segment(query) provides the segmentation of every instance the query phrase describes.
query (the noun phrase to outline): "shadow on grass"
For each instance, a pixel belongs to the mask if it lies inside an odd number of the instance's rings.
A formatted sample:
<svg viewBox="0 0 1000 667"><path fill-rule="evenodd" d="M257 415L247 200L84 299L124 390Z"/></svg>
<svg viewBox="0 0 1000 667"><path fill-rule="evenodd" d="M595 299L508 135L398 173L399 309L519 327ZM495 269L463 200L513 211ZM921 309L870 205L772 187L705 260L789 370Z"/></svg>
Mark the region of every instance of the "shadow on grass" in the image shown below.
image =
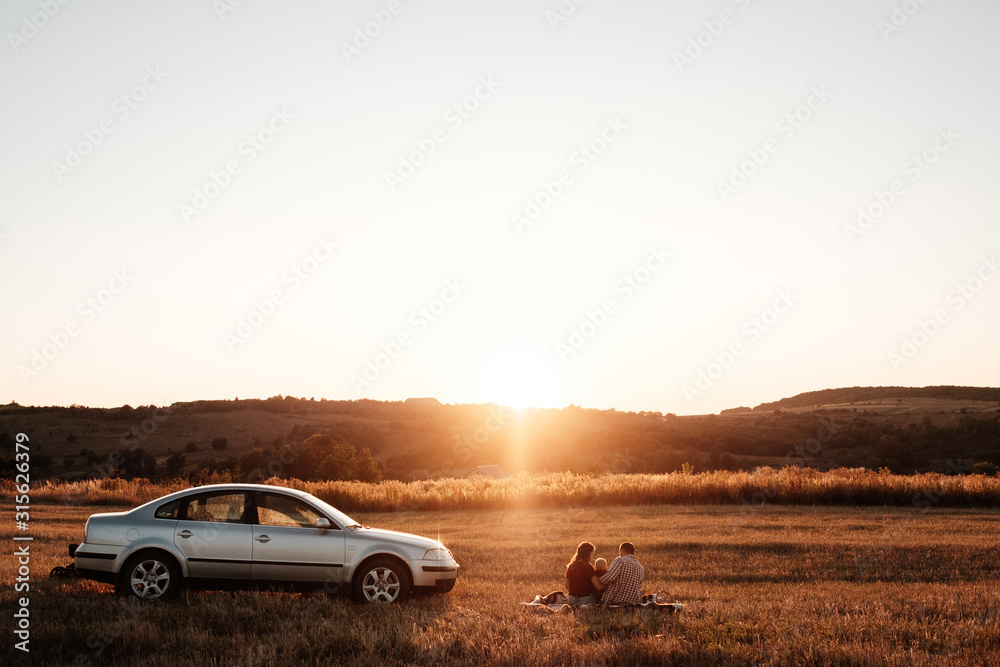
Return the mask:
<svg viewBox="0 0 1000 667"><path fill-rule="evenodd" d="M587 634L591 639L622 641L643 637L650 637L666 633L675 634L684 627L680 624L681 613L667 613L650 609L614 608L609 609L597 606L593 610L590 606L576 610L575 616Z"/></svg>
<svg viewBox="0 0 1000 667"><path fill-rule="evenodd" d="M416 627L428 627L449 611L451 603L446 596L418 597L403 605L360 604L341 596L306 595L284 591L204 591L185 589L175 599L147 602L115 594L112 587L81 581L54 586L32 601L32 659L44 664L167 664L167 656L174 656L173 665L196 664L364 664L374 656L385 656L389 662L407 663L419 658L414 637Z"/></svg>

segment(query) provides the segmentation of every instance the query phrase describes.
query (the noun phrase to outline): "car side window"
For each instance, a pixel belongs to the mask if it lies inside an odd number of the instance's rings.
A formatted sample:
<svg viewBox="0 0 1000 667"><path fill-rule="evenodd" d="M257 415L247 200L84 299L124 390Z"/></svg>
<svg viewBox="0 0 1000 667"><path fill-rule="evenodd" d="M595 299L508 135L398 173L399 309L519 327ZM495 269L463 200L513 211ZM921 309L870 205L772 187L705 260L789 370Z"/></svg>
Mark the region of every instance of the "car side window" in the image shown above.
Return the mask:
<svg viewBox="0 0 1000 667"><path fill-rule="evenodd" d="M324 517L316 509L301 500L280 494L268 494L260 494L260 500L257 510L259 524L267 526L315 527L318 519Z"/></svg>
<svg viewBox="0 0 1000 667"><path fill-rule="evenodd" d="M179 516L179 511L182 501L180 500L176 500L156 508L155 514L155 518L164 519L177 519Z"/></svg>
<svg viewBox="0 0 1000 667"><path fill-rule="evenodd" d="M245 493L221 493L200 495L189 499L186 508L186 519L190 521L229 523L242 523L247 504L247 497Z"/></svg>

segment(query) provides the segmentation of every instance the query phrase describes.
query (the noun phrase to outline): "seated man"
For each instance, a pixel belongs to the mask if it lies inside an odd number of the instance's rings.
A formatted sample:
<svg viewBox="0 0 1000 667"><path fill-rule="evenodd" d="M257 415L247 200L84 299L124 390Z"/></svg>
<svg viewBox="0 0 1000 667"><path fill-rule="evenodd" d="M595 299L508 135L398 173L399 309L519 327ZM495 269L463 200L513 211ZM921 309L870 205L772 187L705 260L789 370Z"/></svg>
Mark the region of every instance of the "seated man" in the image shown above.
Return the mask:
<svg viewBox="0 0 1000 667"><path fill-rule="evenodd" d="M621 543L619 552L620 556L613 561L607 573L599 577L599 587L604 591L601 598L601 604L606 606L617 605L639 605L641 601L641 586L644 575L644 569L634 556L635 548L630 542Z"/></svg>

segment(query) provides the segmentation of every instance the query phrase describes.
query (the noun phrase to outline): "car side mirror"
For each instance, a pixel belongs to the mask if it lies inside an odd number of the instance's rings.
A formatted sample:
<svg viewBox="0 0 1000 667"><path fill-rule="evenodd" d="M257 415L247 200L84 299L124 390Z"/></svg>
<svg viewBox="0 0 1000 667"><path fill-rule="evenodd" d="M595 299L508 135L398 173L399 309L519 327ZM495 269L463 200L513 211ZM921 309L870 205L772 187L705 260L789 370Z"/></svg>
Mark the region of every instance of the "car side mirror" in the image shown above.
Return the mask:
<svg viewBox="0 0 1000 667"><path fill-rule="evenodd" d="M320 529L329 529L331 526L331 522L326 517L320 517L316 523L316 527Z"/></svg>

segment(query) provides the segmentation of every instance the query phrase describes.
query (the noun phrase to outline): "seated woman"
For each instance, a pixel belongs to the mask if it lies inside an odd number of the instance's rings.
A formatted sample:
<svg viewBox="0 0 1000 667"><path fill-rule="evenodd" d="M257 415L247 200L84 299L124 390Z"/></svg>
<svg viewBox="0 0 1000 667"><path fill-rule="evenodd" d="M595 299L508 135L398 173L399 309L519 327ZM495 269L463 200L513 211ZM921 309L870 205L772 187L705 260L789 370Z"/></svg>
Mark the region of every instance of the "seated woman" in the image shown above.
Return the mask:
<svg viewBox="0 0 1000 667"><path fill-rule="evenodd" d="M578 547L573 559L566 567L566 577L568 592L569 604L576 606L591 604L597 601L596 593L604 588L598 579L596 571L591 562L595 549L594 545L588 542L582 542Z"/></svg>

